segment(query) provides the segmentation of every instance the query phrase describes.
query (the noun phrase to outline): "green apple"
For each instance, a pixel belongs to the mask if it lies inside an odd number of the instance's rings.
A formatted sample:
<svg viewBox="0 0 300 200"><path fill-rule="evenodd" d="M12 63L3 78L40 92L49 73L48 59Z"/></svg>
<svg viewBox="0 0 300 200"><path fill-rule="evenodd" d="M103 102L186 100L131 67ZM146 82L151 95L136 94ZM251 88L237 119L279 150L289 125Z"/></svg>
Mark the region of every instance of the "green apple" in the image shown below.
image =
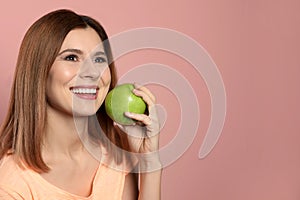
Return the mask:
<svg viewBox="0 0 300 200"><path fill-rule="evenodd" d="M131 125L135 123L135 121L129 118L124 115L125 112L130 112L139 114L143 114L145 112L146 108L146 104L141 97L136 96L132 91L134 88L133 84L126 83L126 84L119 85L117 86L107 94L105 101L105 106L106 112L111 119L116 122L122 125Z"/></svg>

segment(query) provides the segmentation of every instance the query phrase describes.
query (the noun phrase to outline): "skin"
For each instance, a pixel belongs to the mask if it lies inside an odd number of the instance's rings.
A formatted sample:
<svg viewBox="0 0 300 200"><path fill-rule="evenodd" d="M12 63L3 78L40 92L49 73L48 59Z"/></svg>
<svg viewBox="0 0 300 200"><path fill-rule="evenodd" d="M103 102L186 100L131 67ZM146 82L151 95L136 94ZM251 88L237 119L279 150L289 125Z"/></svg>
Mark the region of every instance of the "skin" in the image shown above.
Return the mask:
<svg viewBox="0 0 300 200"><path fill-rule="evenodd" d="M42 177L54 185L68 192L81 196L89 196L91 192L92 184L95 174L99 166L99 162L86 150L81 141L78 134L84 137L87 135L87 117L95 114L103 102L107 94L111 79L110 73L104 52L101 40L96 32L91 28L72 30L66 37L63 43L59 54L50 70L47 82L47 98L48 102L47 111L47 122L45 138L43 142L42 152L43 158L46 163L50 168L50 172L41 174ZM149 115L126 113L128 117L135 119L141 122L146 128L138 125L130 126L120 126L123 131L133 133L132 135L140 135L140 137L129 137L129 143L134 152L139 153L148 153L158 150L158 133L159 129L157 121L157 116L154 109L155 99L153 95L146 87L135 85L134 93L142 98L148 105ZM129 173L126 177L123 196L123 200L131 200L135 199L146 200L150 199L153 200L160 199L160 188L161 170L149 173L146 172L140 173L140 190L138 195L136 183L134 175ZM72 88L76 86L97 88L98 92L95 98L77 95L72 92ZM158 157L154 157L150 159L139 160L140 166L146 169L150 169L154 165L160 164Z"/></svg>
<svg viewBox="0 0 300 200"><path fill-rule="evenodd" d="M96 32L90 28L85 29L77 29L70 32L63 43L59 54L52 66L49 73L47 87L47 97L50 107L73 116L73 112L77 116L83 116L83 117L94 114L100 106L104 100L110 85L111 78L106 57L104 53L104 49L100 39ZM97 86L99 87L97 100L86 100L79 98L71 92L70 88L77 86Z"/></svg>

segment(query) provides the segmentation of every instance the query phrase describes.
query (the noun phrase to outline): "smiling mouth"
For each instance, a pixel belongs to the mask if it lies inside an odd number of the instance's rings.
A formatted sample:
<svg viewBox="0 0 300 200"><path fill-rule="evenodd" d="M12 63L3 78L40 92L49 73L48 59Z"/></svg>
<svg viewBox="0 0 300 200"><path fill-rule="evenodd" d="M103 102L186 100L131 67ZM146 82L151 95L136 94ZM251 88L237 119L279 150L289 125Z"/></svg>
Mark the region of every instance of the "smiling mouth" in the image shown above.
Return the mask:
<svg viewBox="0 0 300 200"><path fill-rule="evenodd" d="M70 90L73 94L82 99L93 100L95 100L97 98L99 87L97 86L78 86L74 87L71 87Z"/></svg>

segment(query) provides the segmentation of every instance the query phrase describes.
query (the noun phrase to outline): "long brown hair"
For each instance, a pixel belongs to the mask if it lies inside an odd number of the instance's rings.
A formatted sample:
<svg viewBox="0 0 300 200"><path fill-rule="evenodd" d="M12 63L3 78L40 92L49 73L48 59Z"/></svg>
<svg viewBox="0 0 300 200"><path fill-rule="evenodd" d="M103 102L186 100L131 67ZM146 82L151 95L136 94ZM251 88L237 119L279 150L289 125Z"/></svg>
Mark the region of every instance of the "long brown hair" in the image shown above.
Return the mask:
<svg viewBox="0 0 300 200"><path fill-rule="evenodd" d="M12 87L9 106L7 115L0 129L0 159L4 157L8 152L12 152L28 166L38 172L47 172L49 169L42 158L41 151L41 147L44 135L44 129L47 122L46 115L46 107L47 103L46 96L46 82L50 68L58 54L62 44L67 34L72 30L76 28L83 28L92 27L98 34L103 42L105 52L107 56L111 73L111 81L110 90L115 87L117 80L115 68L112 56L111 49L106 32L98 22L90 17L79 15L69 10L57 10L45 15L35 22L29 29L25 35L21 45L17 62L13 85ZM114 128L113 121L106 115L103 103L96 115L101 126L108 139L115 145L123 149L128 150L128 142L126 137Z"/></svg>

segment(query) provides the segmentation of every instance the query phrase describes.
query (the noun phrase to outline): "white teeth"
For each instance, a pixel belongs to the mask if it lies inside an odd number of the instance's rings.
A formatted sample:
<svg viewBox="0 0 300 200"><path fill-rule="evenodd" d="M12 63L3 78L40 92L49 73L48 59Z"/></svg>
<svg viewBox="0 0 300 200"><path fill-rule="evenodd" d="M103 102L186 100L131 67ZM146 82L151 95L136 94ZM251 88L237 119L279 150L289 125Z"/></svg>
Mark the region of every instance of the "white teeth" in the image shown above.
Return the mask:
<svg viewBox="0 0 300 200"><path fill-rule="evenodd" d="M96 89L82 88L77 88L70 90L75 94L96 94Z"/></svg>

